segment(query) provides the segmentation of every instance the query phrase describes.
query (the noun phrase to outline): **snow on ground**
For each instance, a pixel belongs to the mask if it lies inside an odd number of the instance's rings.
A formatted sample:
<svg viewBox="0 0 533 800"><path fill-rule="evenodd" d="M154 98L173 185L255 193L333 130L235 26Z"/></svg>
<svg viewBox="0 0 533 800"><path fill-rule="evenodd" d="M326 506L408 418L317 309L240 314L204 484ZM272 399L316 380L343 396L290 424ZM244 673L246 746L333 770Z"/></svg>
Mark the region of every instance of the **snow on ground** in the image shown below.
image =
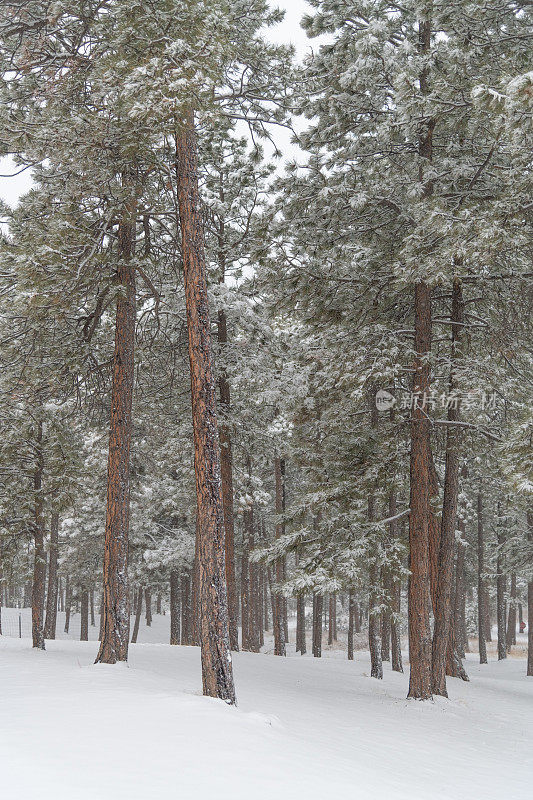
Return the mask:
<svg viewBox="0 0 533 800"><path fill-rule="evenodd" d="M336 650L333 658L280 658L267 654L235 653L234 662L239 707L235 709L201 695L199 648L167 646L168 617L155 616L152 628L141 627L140 644L131 646L129 666L94 665L95 643L61 639L47 643L46 653L33 651L29 638L0 637L0 682L2 689L0 789L9 800L147 800L166 800L170 797L230 800L272 798L274 792L290 800L328 798L341 793L356 800L438 800L461 795L488 800L504 797L514 800L530 800L533 775L533 679L525 677L525 660L518 657L480 667L475 653L468 657L469 684L449 679L450 699L424 703L406 700L408 676L392 673L388 664L382 683L369 677L369 655L361 650L350 663ZM4 631L17 630L18 610L2 609Z"/></svg>

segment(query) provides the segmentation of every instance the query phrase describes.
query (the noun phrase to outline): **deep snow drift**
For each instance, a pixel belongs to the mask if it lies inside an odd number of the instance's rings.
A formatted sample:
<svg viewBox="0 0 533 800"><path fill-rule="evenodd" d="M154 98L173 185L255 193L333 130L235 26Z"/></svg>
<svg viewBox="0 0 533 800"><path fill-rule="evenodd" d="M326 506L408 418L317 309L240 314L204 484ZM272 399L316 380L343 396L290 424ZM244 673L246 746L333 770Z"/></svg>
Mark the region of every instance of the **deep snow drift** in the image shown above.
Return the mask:
<svg viewBox="0 0 533 800"><path fill-rule="evenodd" d="M533 679L525 677L525 661L518 657L480 667L474 654L468 658L469 684L449 679L450 700L421 703L406 700L408 676L392 673L388 664L382 683L370 678L368 654L357 651L354 663L337 651L335 658L285 657L242 653L234 655L238 710L202 696L198 648L141 643L131 647L129 667L94 665L95 642L47 641L47 652L32 651L29 638L0 637L0 676L2 692L0 739L2 796L14 800L68 800L167 800L171 798L248 799L349 797L364 800L438 800L451 797L530 799L533 776ZM169 617L155 617L152 629L142 628L140 641L165 642ZM7 629L13 618L19 612L2 610Z"/></svg>

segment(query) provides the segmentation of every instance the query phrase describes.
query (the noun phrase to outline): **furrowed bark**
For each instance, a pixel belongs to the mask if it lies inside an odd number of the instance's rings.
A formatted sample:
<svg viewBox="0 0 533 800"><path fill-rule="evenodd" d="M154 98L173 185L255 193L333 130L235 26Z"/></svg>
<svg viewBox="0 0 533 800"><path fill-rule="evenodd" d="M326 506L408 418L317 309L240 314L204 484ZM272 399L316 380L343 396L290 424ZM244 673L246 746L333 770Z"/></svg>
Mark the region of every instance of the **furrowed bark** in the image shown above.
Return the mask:
<svg viewBox="0 0 533 800"><path fill-rule="evenodd" d="M198 183L198 153L193 111L187 111L176 137L176 164L188 335L189 350L197 506L197 544L200 604L200 630L203 690L205 695L221 698L231 705L236 702L229 638L228 608L225 569L225 533L223 509L213 361L211 342L204 242Z"/></svg>
<svg viewBox="0 0 533 800"><path fill-rule="evenodd" d="M410 572L408 595L410 678L408 697L419 699L431 699L431 647L429 545L429 528L432 511L430 501L430 470L433 462L431 450L429 410L424 407L424 398L428 396L430 387L430 364L432 329L431 304L431 288L423 280L414 286L415 358L413 380L413 396L418 399L412 412L411 423L409 548ZM433 190L432 182L425 180L423 164L431 162L433 153L433 132L436 123L432 118L422 121L419 133L418 150L420 158L419 167L419 178L424 197L429 197ZM431 24L428 18L419 22L419 54L428 54L431 47ZM429 94L428 71L424 67L419 76L421 94Z"/></svg>
<svg viewBox="0 0 533 800"><path fill-rule="evenodd" d="M135 269L132 262L135 233L135 204L130 202L120 223L118 233L119 251L117 274L120 291L117 301L115 329L115 345L113 358L111 408L107 486L107 502L103 570L103 589L104 603L102 636L96 662L111 664L127 660L128 652L130 616L129 608L128 570L129 509L130 503L130 447L132 432L132 411L134 376L134 348L136 309Z"/></svg>
<svg viewBox="0 0 533 800"><path fill-rule="evenodd" d="M431 699L431 636L430 613L429 532L430 517L432 512L430 504L430 471L432 462L430 436L430 422L427 415L428 409L423 407L423 398L429 393L430 381L429 357L431 349L431 289L424 283L419 283L415 288L415 360L413 382L413 392L416 406L412 409L411 424L410 492L409 539L410 563L410 574L408 596L410 677L408 697L419 699Z"/></svg>
<svg viewBox="0 0 533 800"><path fill-rule="evenodd" d="M446 678L446 662L452 624L452 594L456 523L459 491L459 480L462 440L461 430L459 426L452 424L447 426L443 508L438 558L438 571L435 604L435 618L432 648L432 693L447 697ZM456 423L460 417L460 409L458 399L454 402L454 395L458 388L456 365L459 354L462 325L464 318L464 305L461 284L458 278L453 281L452 298L452 345L449 385L451 402L447 416L449 422ZM454 656L450 664L453 670ZM453 636L454 651L455 653L455 637Z"/></svg>

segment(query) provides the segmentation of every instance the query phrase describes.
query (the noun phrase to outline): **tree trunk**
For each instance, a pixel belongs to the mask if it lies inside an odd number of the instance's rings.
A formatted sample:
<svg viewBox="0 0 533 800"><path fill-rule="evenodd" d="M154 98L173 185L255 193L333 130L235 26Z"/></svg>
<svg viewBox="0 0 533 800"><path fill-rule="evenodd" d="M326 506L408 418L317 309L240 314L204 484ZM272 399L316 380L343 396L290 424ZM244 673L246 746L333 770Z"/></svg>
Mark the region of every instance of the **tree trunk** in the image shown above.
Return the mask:
<svg viewBox="0 0 533 800"><path fill-rule="evenodd" d="M328 632L328 645L332 645L336 638L336 596L334 593L329 596L328 625L329 623Z"/></svg>
<svg viewBox="0 0 533 800"><path fill-rule="evenodd" d="M371 676L378 679L383 679L383 670L381 654L381 615L379 611L381 600L380 567L373 553L369 553L369 622L368 626L369 646L371 661ZM373 386L369 398L371 427L376 430L378 426L378 411L375 400L375 390ZM371 493L368 498L368 520L371 526L375 519L375 496Z"/></svg>
<svg viewBox="0 0 533 800"><path fill-rule="evenodd" d="M358 613L357 602L355 598L354 592L350 589L348 601L349 608L348 631L348 660L354 660L354 631L356 618L358 617Z"/></svg>
<svg viewBox="0 0 533 800"><path fill-rule="evenodd" d="M418 283L415 288L415 360L413 382L413 394L415 401L411 419L410 496L409 536L410 574L408 593L409 644L410 670L409 697L419 699L431 699L431 644L430 606L429 542L430 506L430 470L432 461L428 409L423 407L423 398L429 393L430 381L429 357L431 350L431 289L424 283Z"/></svg>
<svg viewBox="0 0 533 800"><path fill-rule="evenodd" d="M481 490L479 490L477 496L477 546L478 568L478 626L479 654L480 664L487 664L487 656L485 640L485 621L484 582L484 540L483 517L483 504Z"/></svg>
<svg viewBox="0 0 533 800"><path fill-rule="evenodd" d="M449 386L451 401L449 405L447 416L446 446L443 509L438 556L438 573L435 603L435 617L432 647L432 693L447 697L446 678L446 667L448 647L452 622L452 594L456 523L459 491L459 477L462 441L461 428L456 424L460 417L460 409L457 396L458 384L456 368L461 340L462 326L464 319L464 303L460 279L454 279L452 293L452 335Z"/></svg>
<svg viewBox="0 0 533 800"><path fill-rule="evenodd" d="M151 592L149 588L145 588L145 608L146 626L151 628L152 620L152 609L151 596Z"/></svg>
<svg viewBox="0 0 533 800"><path fill-rule="evenodd" d="M491 611L490 598L488 590L485 584L483 597L484 607L484 637L486 642L492 642L491 615Z"/></svg>
<svg viewBox="0 0 533 800"><path fill-rule="evenodd" d="M33 521L34 547L34 564L32 588L32 640L34 648L45 649L43 622L45 593L46 567L46 558L44 544L44 525L42 487L43 469L42 440L43 433L42 423L38 423L36 438L36 453L37 463L33 478L34 496Z"/></svg>
<svg viewBox="0 0 533 800"><path fill-rule="evenodd" d="M136 598L136 608L134 626L132 635L131 639L131 643L136 643L138 636L142 612L143 594L143 588L139 587Z"/></svg>
<svg viewBox="0 0 533 800"><path fill-rule="evenodd" d="M529 677L533 677L533 577L532 575L527 585L527 674ZM530 546L533 546L533 510L527 512L527 536Z"/></svg>
<svg viewBox="0 0 533 800"><path fill-rule="evenodd" d="M99 629L98 640L101 641L102 636L103 632L104 612L104 604L103 591L100 596L99 611Z"/></svg>
<svg viewBox="0 0 533 800"><path fill-rule="evenodd" d="M496 581L497 585L497 625L498 647L498 660L502 660L506 658L507 654L506 649L506 630L505 607L506 577L504 571L504 559L502 550L504 543L504 532L502 522L500 505L498 505L498 517L497 532L498 544L497 563L496 567L497 575Z"/></svg>
<svg viewBox="0 0 533 800"><path fill-rule="evenodd" d="M233 474L232 469L233 465L231 431L228 419L231 405L230 387L225 370L221 370L218 381L222 421L220 427L220 449L222 492L225 536L225 564L228 600L230 648L238 652L238 609L235 570L234 537L234 517ZM227 323L225 311L221 309L218 313L218 343L223 346L227 343ZM225 260L222 253L219 258L222 274L219 282L224 283L225 265Z"/></svg>
<svg viewBox="0 0 533 800"><path fill-rule="evenodd" d="M192 634L191 607L191 578L189 574L182 574L181 579L181 613L182 617L181 638L181 644L189 646L192 645Z"/></svg>
<svg viewBox="0 0 533 800"><path fill-rule="evenodd" d="M81 592L80 612L81 610L80 633L80 641L88 641L89 613L89 592L85 589Z"/></svg>
<svg viewBox="0 0 533 800"><path fill-rule="evenodd" d="M90 623L92 627L95 627L95 615L94 594L94 590L91 590L89 594L90 610Z"/></svg>
<svg viewBox="0 0 533 800"><path fill-rule="evenodd" d="M517 613L516 598L517 590L516 573L511 573L511 584L510 597L506 638L506 647L508 654L511 650L511 646L516 644L516 627Z"/></svg>
<svg viewBox="0 0 533 800"><path fill-rule="evenodd" d="M383 671L381 655L381 617L378 610L380 601L380 587L379 582L380 570L372 555L369 570L369 617L368 626L369 648L371 660L371 676L378 679L383 679ZM371 523L374 519L374 498L373 496L368 499L369 519Z"/></svg>
<svg viewBox="0 0 533 800"><path fill-rule="evenodd" d="M127 660L130 622L128 578L128 554L130 487L130 447L132 431L132 410L134 375L134 348L136 312L135 266L133 262L135 235L135 202L129 202L118 228L118 252L117 275L120 291L117 298L115 332L115 344L113 357L110 426L107 484L107 502L103 570L104 611L102 636L96 662L111 664Z"/></svg>
<svg viewBox="0 0 533 800"><path fill-rule="evenodd" d="M296 652L298 652L302 655L306 653L306 642L305 619L305 594L302 593L297 595L297 616L296 639Z"/></svg>
<svg viewBox="0 0 533 800"><path fill-rule="evenodd" d="M44 630L44 639L56 639L56 628L58 601L58 580L57 576L58 560L58 540L59 518L58 512L54 511L51 518L49 558L48 581L48 588L46 608L46 614Z"/></svg>
<svg viewBox="0 0 533 800"><path fill-rule="evenodd" d="M430 423L428 408L424 408L424 400L430 393L430 364L432 329L431 302L431 288L422 281L415 285L414 298L415 357L413 379L413 394L415 401L411 416L409 551L410 575L408 590L408 612L410 677L408 697L419 699L431 699L431 677L432 647L430 617L430 594L429 529L432 513L430 501L430 471L433 464L430 435ZM423 196L430 196L433 190L432 181L424 180L424 162L432 162L434 119L422 119L418 136L418 150L420 158L419 177ZM419 20L419 52L423 56L429 53L431 46L431 24L429 19ZM421 94L429 94L428 68L424 66L419 77Z"/></svg>
<svg viewBox="0 0 533 800"><path fill-rule="evenodd" d="M249 613L248 622L249 626L248 633L248 640L249 650L253 652L259 652L260 648L260 637L259 633L260 627L260 617L258 617L258 567L256 563L249 561ZM254 530L253 505L250 509L248 548L249 546L248 555L254 548Z"/></svg>
<svg viewBox="0 0 533 800"><path fill-rule="evenodd" d="M382 661L391 661L391 655L390 649L391 641L391 587L390 570L385 567L382 570L382 580L385 597L384 598L385 605L382 614L381 637L381 657Z"/></svg>
<svg viewBox="0 0 533 800"><path fill-rule="evenodd" d="M68 634L69 632L70 620L72 601L72 594L70 580L69 576L66 577L65 596L65 623L64 632Z"/></svg>
<svg viewBox="0 0 533 800"><path fill-rule="evenodd" d="M241 590L240 594L241 600L241 648L244 652L249 650L250 614L250 593L249 570L249 559L248 555L249 551L250 519L250 512L247 508L243 515L243 537L241 559Z"/></svg>
<svg viewBox="0 0 533 800"><path fill-rule="evenodd" d="M276 655L286 656L285 640L284 607L283 598L280 592L276 590L273 600L274 651ZM276 514L279 520L284 511L284 460L276 456L275 463L275 492ZM279 557L275 563L275 580L278 585L283 582L284 574L283 558ZM284 522L278 521L276 525L276 538L280 538L284 532Z"/></svg>
<svg viewBox="0 0 533 800"><path fill-rule="evenodd" d="M401 579L397 577L391 580L391 619L390 626L391 648L391 662L392 670L403 673L403 669L401 649L400 615L401 609ZM396 492L392 491L389 497L389 517L393 518L389 526L389 533L391 541L393 544L400 538L400 527L398 519L394 519L397 514L397 503Z"/></svg>
<svg viewBox="0 0 533 800"><path fill-rule="evenodd" d="M176 569L172 569L170 573L170 645L180 645L180 598L179 571Z"/></svg>
<svg viewBox="0 0 533 800"><path fill-rule="evenodd" d="M313 595L313 616L312 625L313 629L312 646L312 651L313 657L321 657L322 643L322 620L324 601L323 596L315 593Z"/></svg>
<svg viewBox="0 0 533 800"><path fill-rule="evenodd" d="M156 614L161 616L162 612L162 595L159 591L156 597Z"/></svg>
<svg viewBox="0 0 533 800"><path fill-rule="evenodd" d="M198 187L198 163L197 144L193 112L188 111L176 139L176 164L188 335L189 349L197 506L197 531L200 602L200 630L203 690L205 695L221 698L231 705L236 702L229 638L228 607L225 568L225 532L222 495L213 362L211 343L203 226Z"/></svg>
<svg viewBox="0 0 533 800"><path fill-rule="evenodd" d="M191 629L191 644L195 646L200 646L201 633L200 630L200 587L199 582L200 578L198 549L199 545L198 530L196 533L196 550L192 573L190 611Z"/></svg>
<svg viewBox="0 0 533 800"><path fill-rule="evenodd" d="M458 653L461 658L465 657L467 642L467 637L465 613L465 594L464 577L465 545L459 540L457 546L456 571L454 605L454 621L456 636L456 642ZM461 534L461 539L464 539L465 529L465 525L463 520L458 520L457 526Z"/></svg>

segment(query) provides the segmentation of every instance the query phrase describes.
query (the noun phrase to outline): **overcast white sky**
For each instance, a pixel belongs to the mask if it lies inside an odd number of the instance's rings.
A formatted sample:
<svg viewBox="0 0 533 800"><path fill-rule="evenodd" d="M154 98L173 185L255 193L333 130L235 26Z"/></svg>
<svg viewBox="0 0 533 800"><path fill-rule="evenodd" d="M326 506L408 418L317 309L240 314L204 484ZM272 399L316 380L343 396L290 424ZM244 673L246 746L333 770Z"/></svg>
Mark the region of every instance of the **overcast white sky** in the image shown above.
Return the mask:
<svg viewBox="0 0 533 800"><path fill-rule="evenodd" d="M310 49L311 43L300 26L300 21L304 13L310 10L306 0L271 0L271 5L279 7L286 11L283 23L270 31L270 38L279 42L289 42L294 45L300 58ZM14 177L3 177L18 171L10 158L0 158L0 198L11 205L15 205L19 197L31 187L31 174L28 170ZM276 135L280 148L285 152L292 150L290 143L290 133L283 131L278 131ZM316 47L316 41L312 44Z"/></svg>

